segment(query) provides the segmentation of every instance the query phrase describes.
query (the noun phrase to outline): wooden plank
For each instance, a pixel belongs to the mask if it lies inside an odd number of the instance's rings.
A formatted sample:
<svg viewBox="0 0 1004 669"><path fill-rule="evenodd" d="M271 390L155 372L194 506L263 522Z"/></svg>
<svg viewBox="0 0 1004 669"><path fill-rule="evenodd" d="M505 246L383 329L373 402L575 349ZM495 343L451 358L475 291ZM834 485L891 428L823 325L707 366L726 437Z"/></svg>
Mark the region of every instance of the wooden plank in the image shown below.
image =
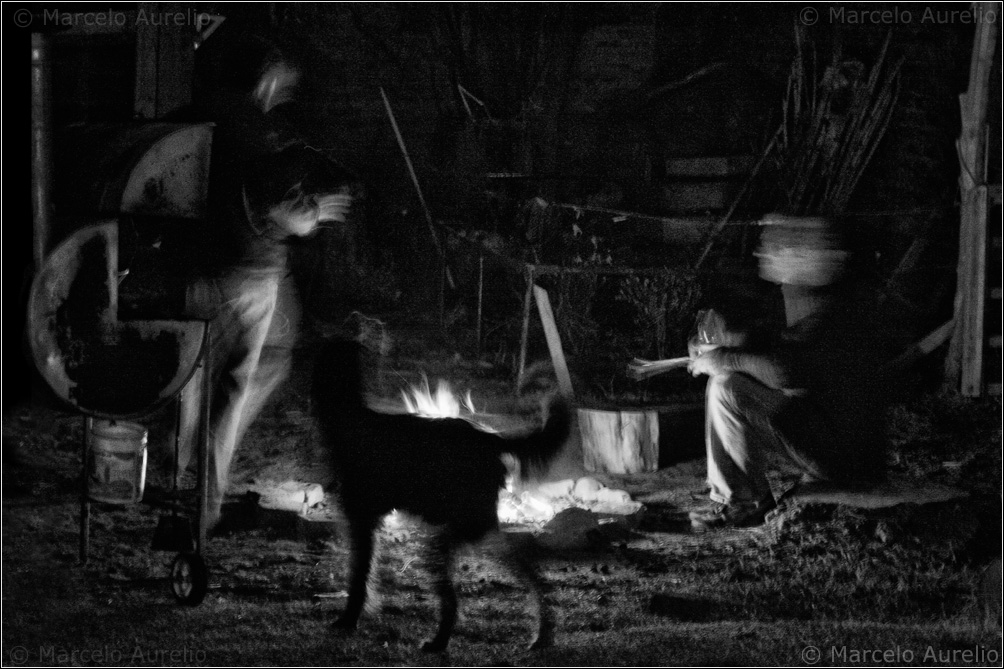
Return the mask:
<svg viewBox="0 0 1004 669"><path fill-rule="evenodd" d="M482 341L483 301L484 295L484 254L480 253L478 257L478 279L477 302L476 325L476 345L478 353L480 354Z"/></svg>
<svg viewBox="0 0 1004 669"><path fill-rule="evenodd" d="M523 308L521 332L519 362L517 374L516 387L517 391L521 388L526 367L526 362L528 347L529 326L530 314L530 307L533 297L533 292L535 276L532 267L527 267L525 276L526 280L526 289L523 302Z"/></svg>
<svg viewBox="0 0 1004 669"><path fill-rule="evenodd" d="M751 155L741 155L737 156L727 156L684 158L668 159L665 164L666 177L729 177L748 174L755 165L756 157Z"/></svg>
<svg viewBox="0 0 1004 669"><path fill-rule="evenodd" d="M977 396L981 394L984 338L984 303L986 283L987 213L987 193L985 164L987 107L989 92L989 78L997 36L997 25L986 22L977 26L974 38L969 79L967 91L960 96L961 131L956 146L960 164L959 186L961 192L959 246L956 293L954 307L956 326L946 363L946 383L957 388L965 396ZM995 12L996 3L982 2L975 7L981 11Z"/></svg>
<svg viewBox="0 0 1004 669"><path fill-rule="evenodd" d="M883 366L882 372L886 374L897 373L927 355L946 342L954 330L955 322L954 318L941 325L923 338L909 347L899 356Z"/></svg>
<svg viewBox="0 0 1004 669"><path fill-rule="evenodd" d="M192 97L192 75L194 68L194 44L196 33L195 15L181 3L150 3L140 3L135 25L136 37L136 67L134 101L134 112L137 117L147 119L161 118L190 104Z"/></svg>
<svg viewBox="0 0 1004 669"><path fill-rule="evenodd" d="M136 31L139 14L136 10L121 11L116 7L109 7L96 11L88 11L76 10L70 5L65 9L42 9L46 24L60 26L65 29L58 33L61 40L68 38L73 39L85 38L89 39L95 36L109 36L120 35L127 36Z"/></svg>
<svg viewBox="0 0 1004 669"><path fill-rule="evenodd" d="M164 21L158 32L157 67L157 97L156 118L162 118L191 104L195 51L196 27L194 9L181 3L171 2L157 4L159 15Z"/></svg>
<svg viewBox="0 0 1004 669"><path fill-rule="evenodd" d="M412 161L392 108L384 89L380 87L380 93L394 133L402 153L426 220L434 246L440 258L445 262L445 252L436 233L435 224L431 215L431 211L427 204ZM447 267L447 280L453 289L454 284Z"/></svg>
<svg viewBox="0 0 1004 669"><path fill-rule="evenodd" d="M159 30L157 26L145 22L136 26L136 63L134 93L134 115L141 119L154 119L157 115L158 55ZM156 3L142 3L141 7L146 11L155 11Z"/></svg>
<svg viewBox="0 0 1004 669"><path fill-rule="evenodd" d="M547 291L534 283L533 290L548 346L561 392L564 396L570 400L574 398L574 393L571 380L556 323Z"/></svg>
<svg viewBox="0 0 1004 669"><path fill-rule="evenodd" d="M600 207L568 203L553 203L550 205L559 208L566 209L578 212L588 212L609 215L616 219L623 219L642 220L673 223L681 220L681 216L662 216Z"/></svg>
<svg viewBox="0 0 1004 669"><path fill-rule="evenodd" d="M485 244L478 240L471 239L446 226L439 226L455 239L490 257L514 273L523 273L529 268L537 275L586 275L609 276L658 276L666 273L666 268L660 267L635 268L617 265L595 265L567 266L552 264L540 264L526 263L504 255L494 248Z"/></svg>
<svg viewBox="0 0 1004 669"><path fill-rule="evenodd" d="M970 254L970 264L965 281L966 291L965 308L961 315L962 349L960 388L963 395L969 397L979 397L982 391L985 304L986 274L986 189L984 185L962 193L963 206L970 212L971 220L966 242L972 250Z"/></svg>
<svg viewBox="0 0 1004 669"><path fill-rule="evenodd" d="M771 154L782 133L783 126L777 129L747 177L743 185L734 198L733 202L712 231L703 249L694 264L694 270L699 269L710 252L716 238L730 222L746 193L752 185L764 163Z"/></svg>
<svg viewBox="0 0 1004 669"><path fill-rule="evenodd" d="M666 268L633 268L617 266L601 265L569 266L532 264L537 275L586 275L609 276L658 276L666 273Z"/></svg>

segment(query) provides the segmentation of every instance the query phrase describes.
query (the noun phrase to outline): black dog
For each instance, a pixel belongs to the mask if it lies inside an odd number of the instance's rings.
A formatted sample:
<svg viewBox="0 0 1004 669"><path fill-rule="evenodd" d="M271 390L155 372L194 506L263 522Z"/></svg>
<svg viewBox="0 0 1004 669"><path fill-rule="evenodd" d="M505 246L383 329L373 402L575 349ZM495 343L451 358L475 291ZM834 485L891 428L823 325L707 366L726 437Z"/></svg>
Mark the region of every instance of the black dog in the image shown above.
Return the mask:
<svg viewBox="0 0 1004 669"><path fill-rule="evenodd" d="M367 408L363 400L359 344L333 341L325 345L316 362L312 395L313 410L339 482L342 507L350 528L352 547L348 603L336 626L354 630L366 603L374 545L374 533L385 515L395 510L419 517L435 530L433 539L429 542L428 561L441 602L440 624L435 637L422 646L427 651L445 650L457 618L457 599L450 574L455 550L461 544L476 542L498 527L497 507L499 490L505 483L506 469L500 457L505 453L517 458L523 479L539 473L561 448L569 432L569 408L560 400L553 402L545 425L531 434L519 437L503 437L480 430L465 420L457 418L430 419L406 414L383 414ZM533 610L538 624L531 648L550 645L553 626L543 601L541 585L527 555L503 539L503 560L533 592Z"/></svg>

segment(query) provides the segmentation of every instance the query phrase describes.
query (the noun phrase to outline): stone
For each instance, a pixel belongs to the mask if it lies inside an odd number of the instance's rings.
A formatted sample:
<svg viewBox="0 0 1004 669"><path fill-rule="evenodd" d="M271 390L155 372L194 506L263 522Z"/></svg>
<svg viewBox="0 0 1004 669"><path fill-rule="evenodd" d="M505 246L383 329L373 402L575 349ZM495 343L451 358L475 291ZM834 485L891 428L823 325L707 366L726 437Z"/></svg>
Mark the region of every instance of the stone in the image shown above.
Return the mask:
<svg viewBox="0 0 1004 669"><path fill-rule="evenodd" d="M597 495L605 486L594 478L590 477L583 477L576 480L573 490L573 495L578 498L584 501L594 501Z"/></svg>
<svg viewBox="0 0 1004 669"><path fill-rule="evenodd" d="M559 481L549 482L540 484L537 488L538 493L547 498L555 498L569 496L571 495L576 482L572 479L564 479Z"/></svg>
<svg viewBox="0 0 1004 669"><path fill-rule="evenodd" d="M341 516L330 514L301 514L296 514L296 530L297 538L304 541L315 540L325 540L332 539L337 541L347 536L346 521Z"/></svg>
<svg viewBox="0 0 1004 669"><path fill-rule="evenodd" d="M251 489L261 496L259 506L266 509L290 511L298 513L302 511L304 507L312 507L320 503L324 498L323 487L318 484L314 484L294 481L287 481L278 485L263 483L255 486Z"/></svg>
<svg viewBox="0 0 1004 669"><path fill-rule="evenodd" d="M632 500L630 494L623 490L612 489L608 488L602 488L596 494L595 499L597 503L615 506L630 504Z"/></svg>
<svg viewBox="0 0 1004 669"><path fill-rule="evenodd" d="M642 503L628 500L627 502L620 502L616 503L608 502L602 502L598 503L592 507L592 512L600 514L607 514L617 516L628 516L639 513L643 507Z"/></svg>
<svg viewBox="0 0 1004 669"><path fill-rule="evenodd" d="M599 520L597 515L587 510L575 507L564 510L557 514L544 526L538 539L541 544L552 549L576 550L588 548L596 543L599 538L598 534Z"/></svg>

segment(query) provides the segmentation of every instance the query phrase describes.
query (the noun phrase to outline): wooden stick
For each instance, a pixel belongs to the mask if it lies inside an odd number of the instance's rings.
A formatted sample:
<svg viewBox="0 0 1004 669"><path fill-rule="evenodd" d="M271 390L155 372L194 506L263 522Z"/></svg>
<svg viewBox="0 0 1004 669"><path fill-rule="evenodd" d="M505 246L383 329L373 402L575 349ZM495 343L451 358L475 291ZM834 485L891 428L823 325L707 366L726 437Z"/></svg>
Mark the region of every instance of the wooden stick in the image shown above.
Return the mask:
<svg viewBox="0 0 1004 669"><path fill-rule="evenodd" d="M484 290L484 253L479 253L478 260L478 284L477 307L476 341L477 351L481 354L482 334L483 306Z"/></svg>
<svg viewBox="0 0 1004 669"><path fill-rule="evenodd" d="M81 564L87 564L90 542L90 524L89 473L88 461L91 443L91 433L93 429L93 418L84 415L83 428L83 436L81 444L82 466L81 493L80 503L79 524L78 557Z"/></svg>
<svg viewBox="0 0 1004 669"><path fill-rule="evenodd" d="M445 259L445 253L436 234L433 220L426 202L411 159L388 98L382 86L380 91L395 135L409 171L410 176L415 187L427 222L434 246L441 258ZM452 279L447 271L447 276L452 288Z"/></svg>
<svg viewBox="0 0 1004 669"><path fill-rule="evenodd" d="M891 361L882 366L881 372L886 375L898 374L946 342L954 330L955 320L950 319L917 342L908 347L904 352Z"/></svg>
<svg viewBox="0 0 1004 669"><path fill-rule="evenodd" d="M688 356L675 358L656 360L648 360L635 358L628 364L627 369L628 375L635 380L643 380L670 370L686 368L690 363L692 359Z"/></svg>
<svg viewBox="0 0 1004 669"><path fill-rule="evenodd" d="M774 149L783 131L783 124L775 133L760 157L729 209L712 232L701 254L695 263L694 270L699 269L711 249L718 234L726 227L741 201L757 176L764 162Z"/></svg>
<svg viewBox="0 0 1004 669"><path fill-rule="evenodd" d="M533 290L535 278L534 273L534 267L531 265L525 267L526 290L524 296L519 361L517 375L516 386L517 392L522 384L525 371L528 348L530 309L533 294Z"/></svg>
<svg viewBox="0 0 1004 669"><path fill-rule="evenodd" d="M574 399L574 394L571 380L561 343L560 336L556 324L547 291L534 284L533 289L548 346L561 392L569 400Z"/></svg>

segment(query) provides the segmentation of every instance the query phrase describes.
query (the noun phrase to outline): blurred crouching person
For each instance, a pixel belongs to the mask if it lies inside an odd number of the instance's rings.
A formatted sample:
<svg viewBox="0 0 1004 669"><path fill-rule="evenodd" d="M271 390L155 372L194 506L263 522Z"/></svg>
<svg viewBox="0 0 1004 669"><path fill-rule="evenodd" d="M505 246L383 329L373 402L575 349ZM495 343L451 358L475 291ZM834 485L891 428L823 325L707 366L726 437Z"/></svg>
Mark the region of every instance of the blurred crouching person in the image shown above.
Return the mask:
<svg viewBox="0 0 1004 669"><path fill-rule="evenodd" d="M289 130L288 111L300 76L298 70L276 50L254 42L251 48L231 47L224 62L235 74L210 90L201 115L215 122L209 192L210 212L205 228L191 249L196 278L187 284L186 312L211 319L211 381L208 527L218 524L234 453L271 394L289 375L301 311L288 261L291 241L312 235L320 226L345 223L353 203L354 179L296 138ZM192 380L183 396L178 471L183 474L191 463L199 413L199 379ZM259 63L247 77L249 63Z"/></svg>
<svg viewBox="0 0 1004 669"><path fill-rule="evenodd" d="M690 344L690 373L707 376L705 437L711 506L689 513L695 529L758 526L776 503L765 475L768 463L779 457L801 472L803 483L825 481L847 486L868 485L883 476L885 463L882 418L886 395L880 374L881 350L873 293L857 282L851 256L838 223L820 218L797 218L774 215L765 217L759 252L761 277L780 285L785 299L787 328L759 343L746 332L731 328L721 317L708 318Z"/></svg>

